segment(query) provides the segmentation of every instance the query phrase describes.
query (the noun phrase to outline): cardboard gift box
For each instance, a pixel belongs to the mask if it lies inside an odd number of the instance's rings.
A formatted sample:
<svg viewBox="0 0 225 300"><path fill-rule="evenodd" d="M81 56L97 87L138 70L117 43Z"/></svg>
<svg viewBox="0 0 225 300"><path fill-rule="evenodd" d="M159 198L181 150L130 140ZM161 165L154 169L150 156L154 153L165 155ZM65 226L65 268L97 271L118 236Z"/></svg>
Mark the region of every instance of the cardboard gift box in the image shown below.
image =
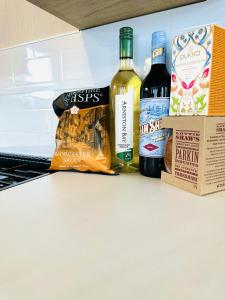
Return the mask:
<svg viewBox="0 0 225 300"><path fill-rule="evenodd" d="M173 128L172 151L172 161L171 174L163 171L161 175L161 180L198 195L203 195L223 190L225 189L225 117L210 117L200 116L184 117L167 117L162 119L162 128Z"/></svg>
<svg viewBox="0 0 225 300"><path fill-rule="evenodd" d="M170 101L170 115L195 115L218 116L225 115L225 79L224 81L225 73L225 29L212 24L203 26L175 37L173 41L172 52L171 96Z"/></svg>

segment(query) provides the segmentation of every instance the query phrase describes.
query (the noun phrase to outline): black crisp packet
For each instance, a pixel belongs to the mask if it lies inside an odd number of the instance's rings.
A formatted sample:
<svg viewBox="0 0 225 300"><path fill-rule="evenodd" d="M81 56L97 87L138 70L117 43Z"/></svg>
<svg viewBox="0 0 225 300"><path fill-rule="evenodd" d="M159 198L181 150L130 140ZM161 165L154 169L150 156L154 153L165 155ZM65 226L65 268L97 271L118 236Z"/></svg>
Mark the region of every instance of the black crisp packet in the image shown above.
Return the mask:
<svg viewBox="0 0 225 300"><path fill-rule="evenodd" d="M116 174L111 168L111 158L109 134L109 87L97 88L67 92L59 96L53 103L53 108L56 114L60 118L56 132L56 149L52 159L50 169L55 170L74 170L82 172L88 172L110 174Z"/></svg>
<svg viewBox="0 0 225 300"><path fill-rule="evenodd" d="M73 107L74 106L78 107L79 109L83 109L91 107L93 107L101 105L108 105L109 103L109 86L102 88L96 88L90 89L80 90L69 92L64 93L57 97L53 102L53 108L55 113L59 118L63 113L64 111Z"/></svg>

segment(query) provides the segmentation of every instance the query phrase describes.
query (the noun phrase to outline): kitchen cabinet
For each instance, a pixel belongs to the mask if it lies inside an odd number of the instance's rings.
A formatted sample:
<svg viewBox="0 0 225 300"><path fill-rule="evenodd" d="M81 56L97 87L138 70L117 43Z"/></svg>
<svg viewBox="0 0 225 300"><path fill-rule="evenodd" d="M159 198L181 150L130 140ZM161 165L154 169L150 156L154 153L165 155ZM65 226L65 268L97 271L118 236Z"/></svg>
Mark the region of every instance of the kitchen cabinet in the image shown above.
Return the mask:
<svg viewBox="0 0 225 300"><path fill-rule="evenodd" d="M22 43L29 42L69 32L77 31L77 29L69 24L56 17L34 5L30 3L25 0L0 0L0 48L3 48L17 45Z"/></svg>
<svg viewBox="0 0 225 300"><path fill-rule="evenodd" d="M65 21L80 29L84 29L106 24L122 20L147 14L195 3L204 1L206 0L138 0L140 1L132 0L85 0L87 1L79 0L27 0L30 2L42 8Z"/></svg>

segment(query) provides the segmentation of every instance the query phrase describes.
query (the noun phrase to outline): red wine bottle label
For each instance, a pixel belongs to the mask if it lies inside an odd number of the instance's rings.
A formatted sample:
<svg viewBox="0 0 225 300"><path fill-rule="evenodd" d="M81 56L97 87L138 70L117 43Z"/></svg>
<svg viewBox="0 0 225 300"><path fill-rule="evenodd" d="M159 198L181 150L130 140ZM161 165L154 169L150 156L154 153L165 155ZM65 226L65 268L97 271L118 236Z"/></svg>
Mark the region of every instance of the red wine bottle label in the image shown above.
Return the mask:
<svg viewBox="0 0 225 300"><path fill-rule="evenodd" d="M140 138L139 151L139 155L144 157L161 158L164 156L164 148L167 136L169 135L169 129L165 129L161 128L161 121L163 116L168 116L169 112L169 97L161 98L147 98L141 99L140 106Z"/></svg>
<svg viewBox="0 0 225 300"><path fill-rule="evenodd" d="M133 161L133 129L134 107L134 93L132 89L127 93L121 94L115 96L115 128L116 154L118 158L127 163Z"/></svg>

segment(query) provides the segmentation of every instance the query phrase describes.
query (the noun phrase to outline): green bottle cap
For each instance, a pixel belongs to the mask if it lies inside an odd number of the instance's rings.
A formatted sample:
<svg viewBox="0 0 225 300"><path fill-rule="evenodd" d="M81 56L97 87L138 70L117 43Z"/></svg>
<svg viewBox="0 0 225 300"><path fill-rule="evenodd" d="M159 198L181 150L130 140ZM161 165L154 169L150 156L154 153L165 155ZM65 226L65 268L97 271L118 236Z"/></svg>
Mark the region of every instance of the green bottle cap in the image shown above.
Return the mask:
<svg viewBox="0 0 225 300"><path fill-rule="evenodd" d="M133 29L130 27L122 27L120 30L120 58L133 58Z"/></svg>

